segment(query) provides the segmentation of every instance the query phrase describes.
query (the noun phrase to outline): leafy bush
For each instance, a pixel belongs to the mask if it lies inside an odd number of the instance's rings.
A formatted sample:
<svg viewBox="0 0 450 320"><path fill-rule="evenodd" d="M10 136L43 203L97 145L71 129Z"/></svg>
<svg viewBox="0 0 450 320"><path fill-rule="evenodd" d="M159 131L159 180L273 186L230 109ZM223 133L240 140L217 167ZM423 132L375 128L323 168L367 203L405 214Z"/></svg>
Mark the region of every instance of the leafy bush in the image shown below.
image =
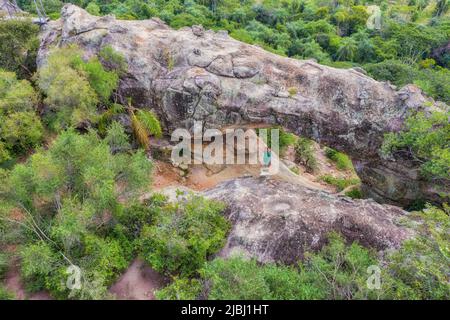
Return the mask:
<svg viewBox="0 0 450 320"><path fill-rule="evenodd" d="M361 181L357 178L353 178L351 179L334 177L334 176L328 174L320 177L321 180L331 185L335 186L338 192L339 192L350 186L358 184Z"/></svg>
<svg viewBox="0 0 450 320"><path fill-rule="evenodd" d="M114 71L106 71L103 66L100 62L96 57L91 58L89 61L85 62L79 57L74 62L75 67L81 71L85 72L90 85L95 91L100 100L104 103L108 101L113 91L117 87L118 83L118 74Z"/></svg>
<svg viewBox="0 0 450 320"><path fill-rule="evenodd" d="M435 111L428 115L420 112L408 118L402 131L397 133L390 133L386 134L382 148L382 154L389 156L393 154L404 154L421 164L421 171L424 177L431 179L450 179L450 125L448 121L450 113L448 112Z"/></svg>
<svg viewBox="0 0 450 320"><path fill-rule="evenodd" d="M150 199L145 200L144 203L138 203L138 202L131 204L127 207L121 212L117 216L117 221L123 226L121 232L124 233L127 238L131 240L135 239L139 237L144 226L154 224L155 220L158 215L162 214L162 207L166 205L166 200L165 196L158 194L153 194Z"/></svg>
<svg viewBox="0 0 450 320"><path fill-rule="evenodd" d="M0 284L0 301L3 300L13 300L15 299L15 295L4 287L4 286Z"/></svg>
<svg viewBox="0 0 450 320"><path fill-rule="evenodd" d="M187 201L167 206L157 215L155 224L144 226L141 236L141 252L147 262L158 271L168 274L180 274L187 276L194 274L197 270L206 260L208 256L218 251L225 244L225 237L229 229L229 223L221 214L224 208L224 204L207 200L202 197L191 195Z"/></svg>
<svg viewBox="0 0 450 320"><path fill-rule="evenodd" d="M99 56L103 65L105 65L108 70L111 71L115 71L119 76L125 73L126 73L128 66L126 61L123 55L114 50L111 46L107 45L109 46L105 46L99 51Z"/></svg>
<svg viewBox="0 0 450 320"><path fill-rule="evenodd" d="M129 142L129 138L125 131L124 127L120 124L114 120L109 127L106 135L105 140L109 145L112 153L121 152L129 150L131 146Z"/></svg>
<svg viewBox="0 0 450 320"><path fill-rule="evenodd" d="M353 199L362 199L363 197L363 195L360 189L360 188L355 187L350 190L346 192L345 191L345 195Z"/></svg>
<svg viewBox="0 0 450 320"><path fill-rule="evenodd" d="M17 165L5 176L5 186L2 195L3 200L15 206L27 217L21 224L12 222L9 227L16 228L22 226L31 233L23 244L21 251L22 265L22 274L32 290L47 288L55 298L66 298L70 297L87 298L104 297L107 287L122 270L126 268L132 256L132 247L126 238L115 239L111 237L121 221L127 224L132 221L132 217L123 218L123 213L134 212L137 217L142 216L135 213L138 194L147 188L151 165L142 151L131 154L111 154L109 145L92 132L82 136L77 134L72 129L61 134L48 149L34 153L26 163ZM72 264L80 267L83 273L83 291L69 291L65 284L68 276L65 271ZM131 236L135 237L132 225L127 225Z"/></svg>
<svg viewBox="0 0 450 320"><path fill-rule="evenodd" d="M341 170L351 170L353 169L353 165L350 159L346 154L342 153L330 148L325 148L325 153L326 157L333 161L336 165L337 168Z"/></svg>
<svg viewBox="0 0 450 320"><path fill-rule="evenodd" d="M418 71L413 67L396 60L387 60L382 62L371 64L366 64L364 68L368 73L370 75L376 79L382 81L388 81L398 86L402 86L406 84L411 83L416 79L418 75Z"/></svg>
<svg viewBox="0 0 450 320"><path fill-rule="evenodd" d="M35 113L34 109L38 99L36 94L29 82L25 80L17 80L15 73L0 71L0 163L10 159L14 156L19 155L38 145L42 140L44 130L39 118Z"/></svg>
<svg viewBox="0 0 450 320"><path fill-rule="evenodd" d="M200 271L200 281L203 286L207 286L207 299L243 300L274 299L287 300L326 299L374 298L366 287L367 267L377 263L374 253L356 244L346 246L343 239L335 234L331 234L328 245L323 248L320 252L308 254L305 262L295 267L271 264L261 265L254 260L249 260L236 256L226 259L218 258L205 264ZM196 298L203 293L203 289L197 280L177 279L157 294L159 298L171 299Z"/></svg>
<svg viewBox="0 0 450 320"><path fill-rule="evenodd" d="M132 109L130 109L130 114L132 127L134 135L141 146L148 150L150 145L150 141L149 136L152 135L158 138L162 137L162 131L159 120L156 115L152 111L139 109L136 112Z"/></svg>
<svg viewBox="0 0 450 320"><path fill-rule="evenodd" d="M4 276L8 269L9 265L9 255L6 253L0 252L0 280L3 279Z"/></svg>
<svg viewBox="0 0 450 320"><path fill-rule="evenodd" d="M172 284L162 289L155 292L156 298L160 300L194 300L199 297L200 293L203 289L202 284L199 280L193 279L179 278L175 277Z"/></svg>
<svg viewBox="0 0 450 320"><path fill-rule="evenodd" d="M39 45L39 41L38 37L39 27L32 23L31 19L0 19L0 69L3 69L14 72L21 78L31 77L36 69L36 56Z"/></svg>
<svg viewBox="0 0 450 320"><path fill-rule="evenodd" d="M418 234L415 238L406 241L399 250L392 253L388 258L388 270L395 280L390 298L403 299L441 299L448 300L450 297L450 285L449 281L450 267L448 263L450 256L450 251L448 245L450 238L450 208L445 204L442 210L436 207L428 206L423 211L410 214L409 218L413 221L412 227L417 230Z"/></svg>
<svg viewBox="0 0 450 320"><path fill-rule="evenodd" d="M314 172L318 167L316 158L314 152L315 152L312 140L302 137L300 137L295 144L295 151L296 161L305 166L310 172Z"/></svg>
<svg viewBox="0 0 450 320"><path fill-rule="evenodd" d="M96 107L98 102L98 98L96 92L90 85L85 73L75 68L75 62L80 60L81 52L74 46L70 46L52 50L46 63L38 72L38 82L39 88L43 91L46 96L44 101L57 116L52 125L55 129L63 128L78 124L87 119L94 119L96 116Z"/></svg>

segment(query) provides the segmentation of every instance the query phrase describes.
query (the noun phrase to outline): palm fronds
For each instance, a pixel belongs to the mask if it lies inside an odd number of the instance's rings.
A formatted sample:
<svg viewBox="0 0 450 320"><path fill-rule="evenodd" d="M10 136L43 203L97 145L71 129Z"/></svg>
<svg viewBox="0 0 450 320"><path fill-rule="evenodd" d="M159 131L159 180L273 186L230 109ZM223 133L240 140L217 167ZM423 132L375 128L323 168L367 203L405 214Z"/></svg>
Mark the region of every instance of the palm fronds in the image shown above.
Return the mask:
<svg viewBox="0 0 450 320"><path fill-rule="evenodd" d="M130 111L130 117L133 131L136 138L141 145L143 147L147 150L148 149L150 145L150 141L149 137L148 132L145 126L138 118L133 111Z"/></svg>
<svg viewBox="0 0 450 320"><path fill-rule="evenodd" d="M158 138L162 137L162 131L160 123L155 114L151 111L142 110L138 110L137 113L137 118L148 131L150 134Z"/></svg>

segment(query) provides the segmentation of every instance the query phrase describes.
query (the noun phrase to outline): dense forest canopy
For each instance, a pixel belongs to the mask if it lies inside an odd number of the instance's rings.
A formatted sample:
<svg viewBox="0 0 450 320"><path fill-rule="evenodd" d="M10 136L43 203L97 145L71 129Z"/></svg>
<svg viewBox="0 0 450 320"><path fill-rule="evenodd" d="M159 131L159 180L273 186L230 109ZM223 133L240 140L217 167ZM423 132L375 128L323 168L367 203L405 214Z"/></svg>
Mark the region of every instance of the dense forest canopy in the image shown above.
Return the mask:
<svg viewBox="0 0 450 320"><path fill-rule="evenodd" d="M39 27L25 19L0 20L0 280L4 278L12 261L20 260L20 272L29 292L45 290L58 299L102 299L111 297L108 289L135 257L140 257L155 270L169 278L172 282L155 295L161 299L449 299L449 208L445 203L438 207L418 201L417 210L401 222L414 229L415 237L408 240L397 250L382 255L357 243L346 243L340 234L331 233L327 244L319 251L306 253L304 260L290 266L272 263L264 265L240 256L227 259L213 257L224 245L232 224L224 216L225 204L192 194L173 202L157 192L149 195L154 162L149 151L152 139L163 136L163 127L154 112L135 108L130 98L119 94L117 87L127 68L126 58L107 45L96 56L84 61L81 49L74 45L53 48L45 65L37 71L36 64ZM84 7L92 15L114 14L119 19L146 19L158 17L174 28L197 25L216 30L227 30L233 38L256 45L280 55L301 59L314 59L323 64L341 68L359 67L377 80L388 81L397 86L413 83L436 100L450 103L450 5L448 0L353 1L349 0L137 0L42 0L47 16L56 20L65 1ZM448 183L450 176L450 137L449 110L440 110L427 115L420 113L411 116L401 132L387 134L381 151L387 158L397 152L408 152L421 163L421 173L425 179ZM291 145L299 162L312 174L316 169L317 162L311 140L281 131L281 149ZM69 290L65 284L67 266L77 265L83 269L83 286L81 290ZM379 291L366 290L366 268L374 264L380 266L384 280ZM352 161L344 154L328 148L325 155L341 170L352 171ZM356 181L324 177L341 192ZM36 14L33 1L16 0L23 10ZM0 282L0 299L11 299L15 296ZM362 198L361 192L357 189L344 193L353 198Z"/></svg>

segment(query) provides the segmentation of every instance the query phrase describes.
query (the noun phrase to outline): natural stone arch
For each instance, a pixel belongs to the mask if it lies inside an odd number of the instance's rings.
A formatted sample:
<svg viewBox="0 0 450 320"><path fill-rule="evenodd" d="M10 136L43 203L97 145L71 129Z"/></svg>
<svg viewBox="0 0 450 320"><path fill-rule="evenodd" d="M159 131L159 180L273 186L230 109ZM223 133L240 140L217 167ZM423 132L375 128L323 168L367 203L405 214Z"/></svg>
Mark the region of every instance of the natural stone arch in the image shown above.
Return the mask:
<svg viewBox="0 0 450 320"><path fill-rule="evenodd" d="M152 108L158 113L168 131L181 127L190 128L195 120L204 121L206 127L222 127L234 124L265 123L269 125L281 125L288 131L304 136L348 154L352 159L365 191L369 196L381 201L407 204L418 198L440 201L439 191L426 181L420 179L417 166L406 160L396 161L383 159L379 153L385 132L399 131L410 112L437 107L433 100L423 95L417 87L410 85L398 90L390 84L376 81L367 76L359 68L344 70L320 65L312 61L303 61L282 57L265 51L259 47L242 43L233 39L223 32L205 31L201 26L187 27L174 31L158 19L139 21L120 21L111 16L101 17L92 16L82 9L70 4L64 7L60 19L43 27L41 36L42 40L38 58L38 65L44 63L50 46L76 42L85 52L86 58L97 54L101 47L109 45L124 55L128 63L128 74L121 79L119 94L131 97L136 105L143 108ZM444 190L448 195L448 186L444 186Z"/></svg>

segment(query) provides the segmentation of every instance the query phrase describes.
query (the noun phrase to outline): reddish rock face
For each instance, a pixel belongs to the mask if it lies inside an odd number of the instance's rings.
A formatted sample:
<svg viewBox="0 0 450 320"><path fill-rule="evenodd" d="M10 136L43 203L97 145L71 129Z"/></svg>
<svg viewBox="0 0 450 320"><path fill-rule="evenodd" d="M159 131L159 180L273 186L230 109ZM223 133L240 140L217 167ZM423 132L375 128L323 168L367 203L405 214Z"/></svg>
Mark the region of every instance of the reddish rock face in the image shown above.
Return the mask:
<svg viewBox="0 0 450 320"><path fill-rule="evenodd" d="M110 45L124 56L128 63L128 73L121 79L119 91L124 97L131 97L138 107L154 109L160 116L168 132L178 127L191 128L194 120L203 120L206 126L219 128L233 124L258 124L279 125L296 134L306 136L350 155L363 184L363 190L371 197L379 201L406 205L418 198L438 202L443 201L439 193L449 194L450 187L446 184L439 188L419 178L417 165L406 159L384 159L378 154L385 132L401 130L406 117L413 111L439 108L439 104L424 96L417 87L409 85L398 91L387 83L375 81L356 69L343 70L320 65L312 61L304 61L282 57L265 51L259 47L242 43L231 38L223 32L206 31L200 26L173 30L158 19L139 21L120 21L111 16L95 17L73 5L67 5L62 10L61 19L50 23L43 27L37 65L43 64L52 46L76 43L84 50L86 58L95 55L103 46Z"/></svg>
<svg viewBox="0 0 450 320"><path fill-rule="evenodd" d="M412 235L411 230L398 225L399 219L407 213L396 206L381 205L371 200L353 200L347 197L338 196L277 180L248 178L242 178L222 183L214 188L203 193L208 198L224 201L228 206L226 213L233 226L226 245L219 255L228 256L234 253L238 253L257 258L261 262L273 262L294 263L303 258L304 252L319 249L326 243L328 234L332 231L336 231L343 235L349 242L358 241L360 244L382 250L399 247L401 242Z"/></svg>

